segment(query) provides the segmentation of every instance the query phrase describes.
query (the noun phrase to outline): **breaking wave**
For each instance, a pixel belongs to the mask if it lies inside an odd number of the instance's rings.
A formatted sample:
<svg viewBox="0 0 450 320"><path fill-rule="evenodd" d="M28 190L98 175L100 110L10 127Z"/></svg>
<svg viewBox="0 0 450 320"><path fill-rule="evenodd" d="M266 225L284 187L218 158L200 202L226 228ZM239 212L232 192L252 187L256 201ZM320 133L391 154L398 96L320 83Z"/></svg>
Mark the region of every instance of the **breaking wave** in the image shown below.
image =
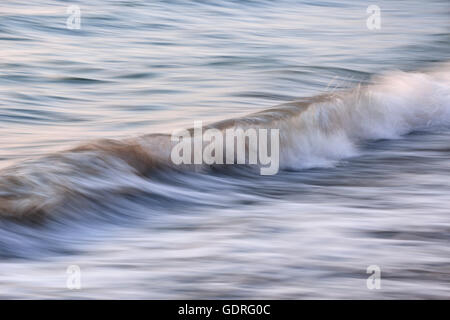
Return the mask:
<svg viewBox="0 0 450 320"><path fill-rule="evenodd" d="M359 145L369 140L396 139L415 130L433 130L450 125L450 64L444 64L437 70L426 72L392 72L373 78L370 85L357 87L350 90L328 93L285 104L240 118L221 121L207 126L223 130L230 128L276 128L280 130L280 169L299 170L310 168L335 166L340 160L359 155ZM152 182L153 175L159 172L184 169L171 164L170 154L173 143L167 134L153 134L125 140L106 140L94 141L66 151L27 161L0 171L0 215L12 218L37 218L55 214L70 200L96 197L100 201L107 199L118 193L130 193L144 189L154 195L166 195L170 191L179 196L179 191L167 190Z"/></svg>

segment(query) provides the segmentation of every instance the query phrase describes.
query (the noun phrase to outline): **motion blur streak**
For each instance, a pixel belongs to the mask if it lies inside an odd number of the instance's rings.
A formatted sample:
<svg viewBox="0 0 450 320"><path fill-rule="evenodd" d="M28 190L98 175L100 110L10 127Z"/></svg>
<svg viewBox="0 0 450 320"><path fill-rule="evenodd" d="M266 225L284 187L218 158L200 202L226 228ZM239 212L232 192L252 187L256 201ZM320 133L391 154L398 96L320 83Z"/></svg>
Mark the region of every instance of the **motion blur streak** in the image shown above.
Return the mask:
<svg viewBox="0 0 450 320"><path fill-rule="evenodd" d="M50 0L30 5L29 1L11 1L0 4L0 289L0 298L434 298L450 297L450 248L449 183L450 93L449 2L380 1L382 28L375 31L366 29L366 2L342 1L182 1L75 1L81 10L81 29L66 29L66 2ZM261 176L252 169L242 166L177 167L170 163L170 131L190 127L198 119L215 128L280 128L280 172L274 176ZM382 290L368 290L366 268L372 264L381 268ZM81 290L66 289L66 268L78 265L82 276Z"/></svg>

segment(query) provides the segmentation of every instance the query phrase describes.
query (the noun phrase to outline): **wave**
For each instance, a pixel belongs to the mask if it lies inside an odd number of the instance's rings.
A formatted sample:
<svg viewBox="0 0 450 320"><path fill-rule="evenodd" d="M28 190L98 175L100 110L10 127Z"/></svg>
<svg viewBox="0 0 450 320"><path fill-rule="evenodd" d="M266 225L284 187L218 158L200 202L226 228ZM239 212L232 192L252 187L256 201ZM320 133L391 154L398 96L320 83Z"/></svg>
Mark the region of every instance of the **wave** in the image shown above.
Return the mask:
<svg viewBox="0 0 450 320"><path fill-rule="evenodd" d="M427 72L390 72L372 79L371 84L337 92L331 92L285 104L240 118L227 120L211 124L206 127L223 130L230 128L271 128L280 130L280 165L282 169L300 170L309 168L333 166L341 160L358 155L360 144L370 140L396 139L415 130L432 130L450 125L450 63L440 65L439 70L431 70ZM21 163L0 171L0 216L16 219L38 219L54 214L71 199L81 199L89 197L110 197L117 193L139 190L142 180L151 180L154 173L166 170L199 170L198 166L174 166L169 157L174 143L167 134L152 134L130 139L93 141L65 151ZM200 170L207 170L212 166L202 166ZM152 193L159 193L156 186Z"/></svg>

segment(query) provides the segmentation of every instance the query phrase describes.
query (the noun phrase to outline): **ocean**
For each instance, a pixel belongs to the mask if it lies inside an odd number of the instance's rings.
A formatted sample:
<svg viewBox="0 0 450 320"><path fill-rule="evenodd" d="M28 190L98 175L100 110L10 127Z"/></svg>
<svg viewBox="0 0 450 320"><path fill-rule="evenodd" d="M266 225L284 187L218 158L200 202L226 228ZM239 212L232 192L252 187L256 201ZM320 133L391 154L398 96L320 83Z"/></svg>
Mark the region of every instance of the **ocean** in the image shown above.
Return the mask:
<svg viewBox="0 0 450 320"><path fill-rule="evenodd" d="M450 297L450 3L446 1L335 1L254 0L182 1L131 0L31 1L13 0L0 3L0 299L444 299ZM274 175L263 175L247 165L172 166L169 162L173 131L192 128L196 120L220 131L230 128L277 128L280 134L279 171ZM376 268L381 286L370 287L368 280ZM369 5L375 5L379 19L372 20Z"/></svg>

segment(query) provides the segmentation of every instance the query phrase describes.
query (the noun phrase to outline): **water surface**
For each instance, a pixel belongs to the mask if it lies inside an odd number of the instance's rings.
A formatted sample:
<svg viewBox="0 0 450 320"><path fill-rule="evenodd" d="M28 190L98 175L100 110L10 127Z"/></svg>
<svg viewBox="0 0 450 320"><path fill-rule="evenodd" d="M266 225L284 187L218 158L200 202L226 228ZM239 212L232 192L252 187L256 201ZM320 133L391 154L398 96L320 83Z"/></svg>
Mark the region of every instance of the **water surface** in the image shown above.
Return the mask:
<svg viewBox="0 0 450 320"><path fill-rule="evenodd" d="M250 298L288 299L311 298L448 298L450 294L449 205L450 69L449 1L376 1L381 10L381 30L369 30L366 25L368 3L364 1L120 1L71 1L81 8L81 30L66 29L66 1L42 1L10 1L0 4L0 181L0 210L19 212L41 206L48 217L41 223L0 219L0 298L151 298L155 299ZM163 170L141 176L120 157L97 149L76 153L66 151L96 139L141 140L143 136L192 126L195 119L207 123L239 117L280 104L325 94L351 93L342 100L331 100L322 106L313 105L304 118L284 120L281 134L292 139L283 146L281 170L277 176L263 177L245 168L191 172ZM333 135L323 136L313 120L320 116L345 120ZM382 289L368 291L366 267L377 264L382 270ZM82 290L67 290L67 266L78 265L82 272ZM345 110L352 116L340 118Z"/></svg>

